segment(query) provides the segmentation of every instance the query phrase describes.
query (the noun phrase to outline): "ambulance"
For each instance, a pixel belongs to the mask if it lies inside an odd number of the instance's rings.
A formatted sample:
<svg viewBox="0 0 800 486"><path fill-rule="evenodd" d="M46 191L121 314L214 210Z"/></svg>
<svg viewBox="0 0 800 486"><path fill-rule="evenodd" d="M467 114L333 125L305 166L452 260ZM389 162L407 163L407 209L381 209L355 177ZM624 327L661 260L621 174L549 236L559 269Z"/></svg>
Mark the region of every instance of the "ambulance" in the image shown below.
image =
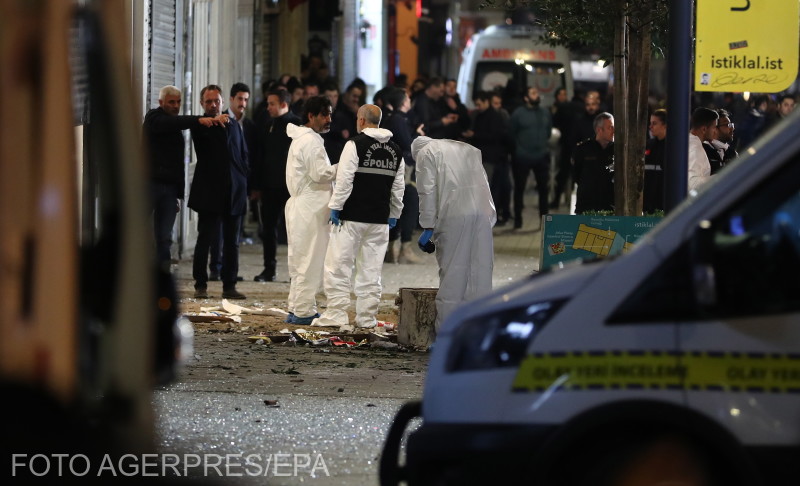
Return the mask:
<svg viewBox="0 0 800 486"><path fill-rule="evenodd" d="M750 486L800 484L800 109L682 203L625 255L537 274L459 308L443 323L432 352L422 400L401 407L390 429L380 462L381 485L409 484L666 485Z"/></svg>
<svg viewBox="0 0 800 486"><path fill-rule="evenodd" d="M573 94L573 82L569 52L564 46L554 47L540 40L543 33L541 29L523 25L500 25L489 27L483 31L472 36L462 54L463 58L459 71L457 82L457 90L462 101L470 109L474 108L473 99L474 94L480 91L500 91L506 100L511 97L521 100L528 87L538 87L543 106L552 106L556 89L563 87L567 89L568 99Z"/></svg>

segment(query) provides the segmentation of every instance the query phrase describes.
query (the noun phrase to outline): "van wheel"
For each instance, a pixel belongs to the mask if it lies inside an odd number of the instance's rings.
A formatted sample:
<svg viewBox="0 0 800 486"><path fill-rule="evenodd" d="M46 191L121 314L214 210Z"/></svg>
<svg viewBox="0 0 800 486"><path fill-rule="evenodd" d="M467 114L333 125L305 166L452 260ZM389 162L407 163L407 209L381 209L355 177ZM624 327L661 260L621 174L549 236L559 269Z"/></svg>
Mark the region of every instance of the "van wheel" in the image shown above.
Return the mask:
<svg viewBox="0 0 800 486"><path fill-rule="evenodd" d="M657 485L686 486L712 486L710 481L709 468L683 438L674 437L661 437L637 453L632 454L629 460L611 477L610 486L653 486Z"/></svg>

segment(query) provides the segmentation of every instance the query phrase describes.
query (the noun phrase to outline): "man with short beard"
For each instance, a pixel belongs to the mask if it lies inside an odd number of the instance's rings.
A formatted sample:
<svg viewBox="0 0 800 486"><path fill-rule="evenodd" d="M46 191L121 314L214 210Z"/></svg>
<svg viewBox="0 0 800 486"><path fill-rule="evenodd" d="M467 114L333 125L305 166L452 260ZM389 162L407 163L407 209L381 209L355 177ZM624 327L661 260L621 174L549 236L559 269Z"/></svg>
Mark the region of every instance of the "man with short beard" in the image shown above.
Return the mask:
<svg viewBox="0 0 800 486"><path fill-rule="evenodd" d="M511 117L510 131L516 143L516 150L513 158L512 169L514 184L513 196L515 217L514 229L520 229L522 225L523 196L529 172L533 171L536 181L539 198L539 217L548 214L549 175L550 171L550 153L548 143L552 128L552 118L549 110L540 106L540 96L537 88L531 86L524 97L525 105L521 106L515 110Z"/></svg>
<svg viewBox="0 0 800 486"><path fill-rule="evenodd" d="M290 197L286 203L285 212L288 242L288 263L290 279L288 302L289 315L285 322L298 325L309 325L317 316L316 292L323 287L323 265L329 238L328 216L330 212L328 206L333 190L333 182L336 178L337 166L332 165L325 150L322 134L330 131L332 107L329 98L322 96L309 98L304 106L303 127L290 123L286 127L287 135L292 139L287 160L285 178Z"/></svg>
<svg viewBox="0 0 800 486"><path fill-rule="evenodd" d="M732 144L734 125L730 119L730 115L725 109L716 110L719 115L715 139L703 141L703 147L709 160L711 176L718 173L725 165L738 156Z"/></svg>

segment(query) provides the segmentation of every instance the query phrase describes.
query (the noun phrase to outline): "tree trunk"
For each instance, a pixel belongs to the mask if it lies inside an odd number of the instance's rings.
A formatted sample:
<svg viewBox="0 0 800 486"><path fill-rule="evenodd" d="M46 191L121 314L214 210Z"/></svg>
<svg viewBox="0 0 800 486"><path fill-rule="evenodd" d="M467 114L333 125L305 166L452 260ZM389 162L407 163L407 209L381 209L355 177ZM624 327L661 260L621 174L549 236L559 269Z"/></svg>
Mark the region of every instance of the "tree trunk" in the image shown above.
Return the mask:
<svg viewBox="0 0 800 486"><path fill-rule="evenodd" d="M642 195L644 168L644 155L646 146L649 111L648 101L649 91L649 73L651 50L651 12L654 7L651 1L633 7L625 0L621 0L618 8L619 16L615 33L614 91L615 131L615 215L640 216L642 213Z"/></svg>
<svg viewBox="0 0 800 486"><path fill-rule="evenodd" d="M626 171L625 158L626 154L624 150L629 135L627 109L629 96L627 71L628 65L628 32L626 0L620 0L616 10L617 14L614 43L614 112L615 116L614 177L615 215L625 215L625 203L626 199L625 192L626 184L625 177Z"/></svg>

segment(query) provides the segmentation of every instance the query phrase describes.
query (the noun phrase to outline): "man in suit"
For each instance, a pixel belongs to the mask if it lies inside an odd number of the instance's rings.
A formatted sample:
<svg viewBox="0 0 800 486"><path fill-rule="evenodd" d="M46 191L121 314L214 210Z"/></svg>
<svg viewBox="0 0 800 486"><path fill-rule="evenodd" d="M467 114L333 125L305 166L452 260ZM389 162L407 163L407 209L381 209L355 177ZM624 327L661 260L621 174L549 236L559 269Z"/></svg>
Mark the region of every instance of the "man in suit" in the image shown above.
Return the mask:
<svg viewBox="0 0 800 486"><path fill-rule="evenodd" d="M207 288L208 274L206 269L211 245L221 228L223 236L222 297L229 299L246 299L235 289L238 272L238 239L242 215L246 213L247 189L247 180L249 172L248 153L241 126L234 121L230 120L223 126L193 128L191 132L195 151L198 159L191 188L188 206L198 213L198 234L193 261L193 277L195 281L195 298L208 298ZM205 115L213 117L219 115L223 105L222 90L218 85L209 85L202 89L200 95Z"/></svg>

